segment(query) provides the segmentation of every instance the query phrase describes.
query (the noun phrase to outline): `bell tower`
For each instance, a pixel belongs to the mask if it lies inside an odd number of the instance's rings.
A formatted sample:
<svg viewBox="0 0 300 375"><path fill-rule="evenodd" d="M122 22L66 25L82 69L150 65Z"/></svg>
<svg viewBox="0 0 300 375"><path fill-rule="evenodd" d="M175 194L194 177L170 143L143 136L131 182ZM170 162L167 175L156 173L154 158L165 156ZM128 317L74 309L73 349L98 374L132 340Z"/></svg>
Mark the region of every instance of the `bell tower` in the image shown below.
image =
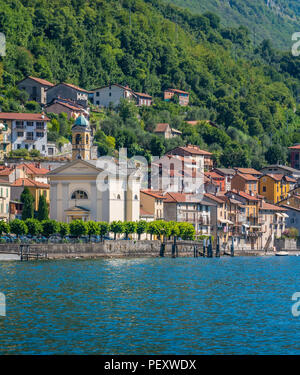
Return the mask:
<svg viewBox="0 0 300 375"><path fill-rule="evenodd" d="M75 123L72 128L72 160L80 159L85 160L90 160L91 150L91 130L89 125L89 121L82 115L76 119Z"/></svg>

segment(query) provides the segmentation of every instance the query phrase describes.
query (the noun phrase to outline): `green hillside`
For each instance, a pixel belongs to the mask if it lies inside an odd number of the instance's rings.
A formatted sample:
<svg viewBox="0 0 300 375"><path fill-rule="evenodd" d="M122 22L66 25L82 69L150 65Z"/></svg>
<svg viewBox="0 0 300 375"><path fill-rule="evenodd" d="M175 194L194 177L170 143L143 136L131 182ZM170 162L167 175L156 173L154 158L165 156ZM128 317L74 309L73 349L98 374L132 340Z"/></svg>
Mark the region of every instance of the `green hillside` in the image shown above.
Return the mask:
<svg viewBox="0 0 300 375"><path fill-rule="evenodd" d="M212 151L218 165L235 165L260 167L268 162L287 161L287 147L296 142L300 142L300 121L298 104L300 68L299 58L278 52L266 41L254 48L246 27L232 28L223 27L218 17L212 13L193 15L157 0L93 0L58 0L49 2L45 0L0 0L0 30L7 36L7 54L0 63L0 83L1 87L0 106L3 111L40 110L34 103L26 103L26 94L15 89L15 84L27 75L37 76L54 82L65 81L90 89L112 82L129 85L134 90L151 94L155 98L153 107L137 109L124 102L119 111L111 109L101 115L101 128L95 137L101 154L113 153L114 148L128 147L130 154L157 155L177 145L189 142ZM166 103L161 100L163 88L176 87L191 92L191 105L187 108L180 107L176 102ZM163 141L152 133L156 122L168 122L183 132L183 137ZM70 126L64 118L55 118L49 133L49 140L70 136ZM214 120L218 125L217 129L205 123L194 127L186 125L185 120L208 120Z"/></svg>
<svg viewBox="0 0 300 375"><path fill-rule="evenodd" d="M250 30L252 40L258 43L265 39L270 39L275 46L284 50L290 50L292 42L291 35L295 32L299 31L300 19L300 4L298 0L207 0L164 0L168 3L174 4L181 7L186 8L196 14L200 14L206 11L211 11L217 14L221 17L223 26L237 26L241 25L245 26Z"/></svg>

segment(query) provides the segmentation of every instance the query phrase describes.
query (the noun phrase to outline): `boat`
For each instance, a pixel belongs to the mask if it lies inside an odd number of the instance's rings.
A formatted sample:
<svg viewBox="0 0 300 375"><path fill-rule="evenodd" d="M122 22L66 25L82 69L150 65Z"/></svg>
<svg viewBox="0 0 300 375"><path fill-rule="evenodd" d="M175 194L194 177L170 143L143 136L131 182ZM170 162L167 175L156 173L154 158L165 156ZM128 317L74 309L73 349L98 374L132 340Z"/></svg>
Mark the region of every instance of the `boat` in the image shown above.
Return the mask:
<svg viewBox="0 0 300 375"><path fill-rule="evenodd" d="M288 252L284 251L278 251L280 252L276 252L275 255L276 256L287 256L290 254Z"/></svg>

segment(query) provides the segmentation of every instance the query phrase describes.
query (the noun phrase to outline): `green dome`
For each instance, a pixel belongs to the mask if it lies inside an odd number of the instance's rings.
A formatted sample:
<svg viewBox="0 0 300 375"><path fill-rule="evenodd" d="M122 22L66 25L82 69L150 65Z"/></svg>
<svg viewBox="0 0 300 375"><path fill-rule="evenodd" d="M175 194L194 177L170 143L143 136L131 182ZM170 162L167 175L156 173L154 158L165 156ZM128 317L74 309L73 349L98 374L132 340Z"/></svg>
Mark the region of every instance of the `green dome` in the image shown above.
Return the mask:
<svg viewBox="0 0 300 375"><path fill-rule="evenodd" d="M76 119L75 124L75 125L87 127L89 124L88 120L82 115L81 115Z"/></svg>

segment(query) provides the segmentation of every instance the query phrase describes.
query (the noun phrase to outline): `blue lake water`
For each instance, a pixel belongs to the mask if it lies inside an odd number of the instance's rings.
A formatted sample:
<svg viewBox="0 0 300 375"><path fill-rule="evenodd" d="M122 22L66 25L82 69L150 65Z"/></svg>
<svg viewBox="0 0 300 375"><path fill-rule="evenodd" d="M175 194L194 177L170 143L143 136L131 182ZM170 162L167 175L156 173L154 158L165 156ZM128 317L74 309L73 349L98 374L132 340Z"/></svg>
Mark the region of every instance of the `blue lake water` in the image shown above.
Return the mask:
<svg viewBox="0 0 300 375"><path fill-rule="evenodd" d="M293 293L300 291L300 257L244 257L212 259L202 258L176 258L88 260L69 260L26 262L0 262L0 291L6 295L6 317L0 317L0 354L300 354L300 318L294 317L291 312Z"/></svg>

